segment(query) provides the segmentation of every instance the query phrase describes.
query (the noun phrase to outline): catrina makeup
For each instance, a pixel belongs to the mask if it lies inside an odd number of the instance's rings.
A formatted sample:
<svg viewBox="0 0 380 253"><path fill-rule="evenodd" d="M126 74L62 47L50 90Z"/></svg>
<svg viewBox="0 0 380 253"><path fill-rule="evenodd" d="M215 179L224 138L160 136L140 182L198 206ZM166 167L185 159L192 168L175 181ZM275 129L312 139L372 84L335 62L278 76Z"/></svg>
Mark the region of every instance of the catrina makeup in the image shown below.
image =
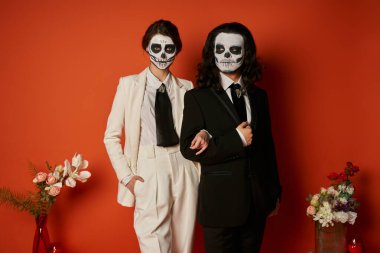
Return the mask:
<svg viewBox="0 0 380 253"><path fill-rule="evenodd" d="M169 67L173 62L176 55L176 49L175 45L170 37L159 34L155 34L152 38L146 50L149 53L151 61L157 68L161 69L165 69Z"/></svg>
<svg viewBox="0 0 380 253"><path fill-rule="evenodd" d="M215 62L220 71L224 73L231 73L235 71L242 65L244 57L244 41L243 37L239 34L227 33L221 33L216 36L215 41L215 46L214 50Z"/></svg>

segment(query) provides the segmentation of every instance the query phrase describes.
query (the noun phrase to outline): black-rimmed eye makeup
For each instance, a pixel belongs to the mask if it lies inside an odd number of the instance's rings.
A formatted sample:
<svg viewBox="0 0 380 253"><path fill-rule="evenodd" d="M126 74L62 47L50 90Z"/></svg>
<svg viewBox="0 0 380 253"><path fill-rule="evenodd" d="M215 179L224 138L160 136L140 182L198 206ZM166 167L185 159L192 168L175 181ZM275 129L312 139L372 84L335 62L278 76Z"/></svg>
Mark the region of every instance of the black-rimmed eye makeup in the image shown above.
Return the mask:
<svg viewBox="0 0 380 253"><path fill-rule="evenodd" d="M175 52L175 45L173 44L169 44L165 46L165 51L166 53L171 54Z"/></svg>
<svg viewBox="0 0 380 253"><path fill-rule="evenodd" d="M152 44L151 45L151 51L154 53L159 53L161 50L162 49L160 44L154 43Z"/></svg>
<svg viewBox="0 0 380 253"><path fill-rule="evenodd" d="M220 54L224 52L225 50L224 46L220 44L217 44L215 47L215 52L218 54Z"/></svg>
<svg viewBox="0 0 380 253"><path fill-rule="evenodd" d="M237 55L241 54L242 48L241 46L231 46L229 51L233 54Z"/></svg>

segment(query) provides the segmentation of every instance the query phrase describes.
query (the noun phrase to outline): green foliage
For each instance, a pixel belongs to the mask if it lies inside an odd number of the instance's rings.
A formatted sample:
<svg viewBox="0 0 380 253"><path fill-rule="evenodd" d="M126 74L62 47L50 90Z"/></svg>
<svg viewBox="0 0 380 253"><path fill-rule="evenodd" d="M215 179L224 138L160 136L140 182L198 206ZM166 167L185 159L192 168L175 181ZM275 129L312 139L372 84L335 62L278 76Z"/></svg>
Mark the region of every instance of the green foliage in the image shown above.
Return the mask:
<svg viewBox="0 0 380 253"><path fill-rule="evenodd" d="M48 195L46 191L44 191L45 185L43 182L35 184L38 188L38 192L34 193L29 192L28 194L24 194L12 191L12 190L6 187L0 187L0 205L4 205L12 207L20 211L24 211L29 213L36 217L41 214L46 214L49 209L54 203L56 198L52 196ZM36 167L30 162L29 168L32 175L36 175L37 171ZM48 169L50 165L49 166L47 162Z"/></svg>
<svg viewBox="0 0 380 253"><path fill-rule="evenodd" d="M46 214L48 210L53 204L55 202L55 198L49 195L44 191L39 192L34 194L30 193L31 194L23 194L15 192L5 187L0 187L0 205L6 205L14 208L20 211L25 211L31 214L36 217L41 214Z"/></svg>
<svg viewBox="0 0 380 253"><path fill-rule="evenodd" d="M37 170L35 166L31 163L29 163L29 168L30 172L34 177L33 182L36 188L36 192L29 192L26 194L17 193L6 187L0 187L0 205L5 205L10 206L20 211L24 211L28 212L36 217L42 214L46 214L55 202L57 197L60 193L62 186L66 183L68 178L72 180L77 180L85 183L91 175L89 171L83 172L78 170L83 170L87 168L88 164L88 160L83 160L82 155L76 153L73 158L75 161L75 165L71 165L68 161L65 161L65 166L60 165L52 167L46 160L47 173L42 171Z"/></svg>
<svg viewBox="0 0 380 253"><path fill-rule="evenodd" d="M12 207L20 211L26 211L36 216L38 212L34 201L32 196L28 196L23 194L17 193L16 193L5 187L0 187L0 205L7 205Z"/></svg>

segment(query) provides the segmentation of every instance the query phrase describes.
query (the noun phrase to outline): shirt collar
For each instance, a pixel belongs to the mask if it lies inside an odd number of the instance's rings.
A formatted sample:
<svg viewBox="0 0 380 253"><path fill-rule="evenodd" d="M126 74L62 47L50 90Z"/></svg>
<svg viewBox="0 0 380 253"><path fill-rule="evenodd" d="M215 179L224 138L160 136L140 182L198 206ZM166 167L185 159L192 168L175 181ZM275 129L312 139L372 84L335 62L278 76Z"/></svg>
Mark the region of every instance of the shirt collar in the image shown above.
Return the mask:
<svg viewBox="0 0 380 253"><path fill-rule="evenodd" d="M171 75L170 71L164 81L162 82L155 76L153 74L149 68L148 67L147 78L147 86L151 87L155 89L158 89L161 85L163 83L166 85L166 89L169 91L171 87Z"/></svg>
<svg viewBox="0 0 380 253"><path fill-rule="evenodd" d="M224 90L227 90L231 84L236 83L234 84L239 84L243 87L242 79L240 75L238 82L237 80L237 82L235 82L230 78L226 76L226 75L221 72L220 73L220 78L221 84Z"/></svg>

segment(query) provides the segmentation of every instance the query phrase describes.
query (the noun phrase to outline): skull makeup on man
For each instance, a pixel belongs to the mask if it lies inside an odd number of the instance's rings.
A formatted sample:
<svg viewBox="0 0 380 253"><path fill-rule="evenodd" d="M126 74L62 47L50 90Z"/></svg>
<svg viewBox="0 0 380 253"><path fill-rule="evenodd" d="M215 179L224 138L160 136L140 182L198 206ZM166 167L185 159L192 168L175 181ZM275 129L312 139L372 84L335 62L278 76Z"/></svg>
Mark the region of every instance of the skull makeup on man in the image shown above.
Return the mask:
<svg viewBox="0 0 380 253"><path fill-rule="evenodd" d="M221 33L216 36L215 41L214 53L216 66L218 67L221 72L226 73L230 73L234 72L242 65L244 57L244 41L243 37L239 34L227 33Z"/></svg>
<svg viewBox="0 0 380 253"><path fill-rule="evenodd" d="M278 175L275 149L271 129L267 92L255 84L261 79L262 67L256 56L256 47L254 39L249 29L241 23L233 22L219 25L209 32L202 51L202 60L198 66L197 81L197 88L187 92L184 101L183 120L180 139L181 151L185 158L200 162L201 168L197 207L198 209L197 218L203 229L204 247L204 252L224 252L229 253L242 252L259 253L266 225L267 217L278 212L281 194L281 186ZM193 146L193 137L200 129L210 135L210 141L206 151L201 155L197 155Z"/></svg>
<svg viewBox="0 0 380 253"><path fill-rule="evenodd" d="M156 67L163 70L163 69L167 69L173 62L176 55L176 49L175 45L173 41L169 36L165 36L160 34L155 34L152 38L146 50L149 53L151 61Z"/></svg>

